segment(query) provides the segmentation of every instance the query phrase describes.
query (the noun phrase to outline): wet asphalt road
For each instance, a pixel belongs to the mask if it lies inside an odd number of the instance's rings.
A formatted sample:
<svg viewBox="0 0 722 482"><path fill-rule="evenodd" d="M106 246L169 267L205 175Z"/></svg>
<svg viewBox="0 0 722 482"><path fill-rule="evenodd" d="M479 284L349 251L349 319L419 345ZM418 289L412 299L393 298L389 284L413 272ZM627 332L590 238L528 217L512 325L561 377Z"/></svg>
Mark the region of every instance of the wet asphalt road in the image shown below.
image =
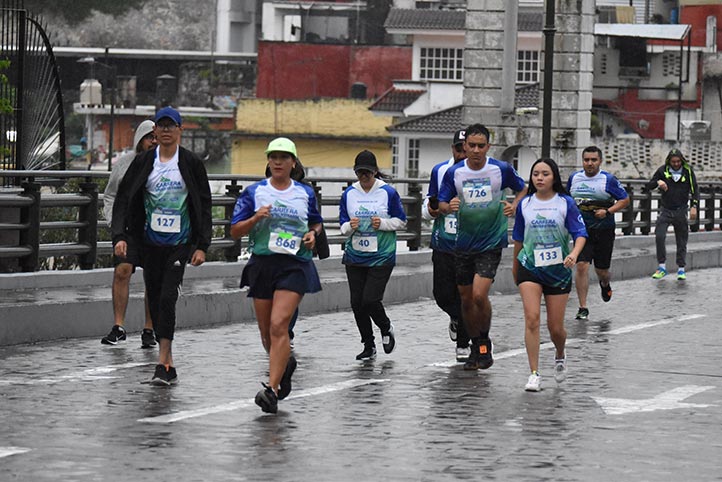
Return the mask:
<svg viewBox="0 0 722 482"><path fill-rule="evenodd" d="M518 294L492 296L495 365L487 371L465 372L455 363L444 316L430 299L388 308L396 328L398 347L392 355L379 354L375 362L360 363L353 359L362 347L350 311L302 318L297 326L296 353L299 363L291 396L280 403L278 416L263 414L252 400L266 376L267 362L254 324L247 323L178 332L174 352L180 383L167 389L148 386L157 351L141 349L137 333L123 346L108 348L94 338L0 348L0 480L136 480L288 480L292 481L379 480L722 480L722 373L720 369L722 268L690 272L688 281L640 279L615 283L613 301L603 304L595 290L590 295L590 321L573 321L577 306L573 294L567 310L569 377L560 387L552 380L553 352L545 343L540 357L544 391L534 394L523 390L529 370L524 349L522 308ZM542 342L549 342L543 326Z"/></svg>

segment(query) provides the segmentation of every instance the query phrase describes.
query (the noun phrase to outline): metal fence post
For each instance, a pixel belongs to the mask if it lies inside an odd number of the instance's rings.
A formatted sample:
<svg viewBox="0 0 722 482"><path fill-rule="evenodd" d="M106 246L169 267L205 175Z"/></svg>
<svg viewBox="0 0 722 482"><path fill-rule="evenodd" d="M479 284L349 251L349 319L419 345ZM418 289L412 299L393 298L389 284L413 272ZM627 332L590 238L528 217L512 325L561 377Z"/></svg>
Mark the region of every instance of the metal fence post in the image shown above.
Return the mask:
<svg viewBox="0 0 722 482"><path fill-rule="evenodd" d="M87 205L79 206L78 217L78 221L86 223L85 227L79 229L78 236L79 243L88 244L89 250L86 254L80 255L78 260L81 269L86 270L93 269L96 261L97 249L97 232L98 210L98 193L97 184L90 182L84 182L79 184L81 194L89 197L90 201Z"/></svg>
<svg viewBox="0 0 722 482"><path fill-rule="evenodd" d="M630 201L627 209L622 212L622 221L627 225L622 229L623 235L629 235L634 234L634 221L635 217L634 202L636 198L636 194L632 185L627 183L626 190Z"/></svg>
<svg viewBox="0 0 722 482"><path fill-rule="evenodd" d="M415 233L415 238L407 241L407 245L410 251L417 251L421 245L422 215L421 217L422 197L422 188L420 184L416 183L411 183L408 190L410 196L414 198L413 202L409 207L409 213L407 213L408 220L407 225L407 229Z"/></svg>
<svg viewBox="0 0 722 482"><path fill-rule="evenodd" d="M715 228L715 206L717 198L717 191L714 186L709 189L709 197L705 205L704 215L704 219L705 231L713 231ZM698 217L701 217L702 213L698 212Z"/></svg>
<svg viewBox="0 0 722 482"><path fill-rule="evenodd" d="M38 270L39 260L40 218L40 184L30 181L23 183L24 195L33 198L33 203L29 206L21 208L21 214L20 223L29 225L27 229L20 231L19 242L21 246L25 245L30 247L32 251L30 255L20 259L20 266L23 272L32 272Z"/></svg>
<svg viewBox="0 0 722 482"><path fill-rule="evenodd" d="M232 246L224 249L224 257L227 262L233 262L237 261L241 250L241 238ZM224 239L232 239L231 232L231 226L230 221L232 221L234 209L235 209L235 202L234 204L225 206L225 219L229 220L229 224L225 225L224 230ZM242 185L237 184L237 180L231 180L231 184L226 185L226 196L231 197L237 200L243 188Z"/></svg>
<svg viewBox="0 0 722 482"><path fill-rule="evenodd" d="M652 194L652 190L648 190L644 195L640 196L639 204L640 218L642 222L641 231L642 234L647 235L651 232L651 216Z"/></svg>

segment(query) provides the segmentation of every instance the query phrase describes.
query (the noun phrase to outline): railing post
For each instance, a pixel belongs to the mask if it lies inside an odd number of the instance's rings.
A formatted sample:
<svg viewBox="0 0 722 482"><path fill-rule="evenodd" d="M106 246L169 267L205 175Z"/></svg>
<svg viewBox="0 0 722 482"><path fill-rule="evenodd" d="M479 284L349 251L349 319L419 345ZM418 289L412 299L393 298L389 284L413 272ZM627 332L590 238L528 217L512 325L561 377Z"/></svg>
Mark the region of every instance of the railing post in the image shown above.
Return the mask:
<svg viewBox="0 0 722 482"><path fill-rule="evenodd" d="M702 211L702 203L705 198L705 188L700 188L698 184L698 188L700 191L700 196L699 203L697 211L697 216L695 220L690 222L690 232L698 232L700 227Z"/></svg>
<svg viewBox="0 0 722 482"><path fill-rule="evenodd" d="M640 219L642 221L641 232L642 234L647 235L651 232L651 214L652 194L652 190L649 190L640 197L639 203Z"/></svg>
<svg viewBox="0 0 722 482"><path fill-rule="evenodd" d="M20 222L29 225L28 229L20 231L19 242L20 246L28 246L33 250L31 254L21 259L19 264L23 272L32 272L38 270L39 260L40 218L40 184L31 181L23 183L24 195L33 198L33 203L29 206L21 208L21 213Z"/></svg>
<svg viewBox="0 0 722 482"><path fill-rule="evenodd" d="M704 212L704 231L713 231L715 227L714 223L715 215L715 207L717 196L715 187L711 186L709 189L708 197L706 200ZM698 217L702 217L702 212L703 211L699 210Z"/></svg>
<svg viewBox="0 0 722 482"><path fill-rule="evenodd" d="M409 218L407 225L407 230L411 231L415 234L415 238L407 241L407 245L410 251L417 251L421 245L421 240L422 218L421 214L422 200L422 189L420 184L416 183L411 183L408 187L409 195L415 199L409 207L409 213L406 214Z"/></svg>
<svg viewBox="0 0 722 482"><path fill-rule="evenodd" d="M622 221L627 225L622 229L623 235L629 235L634 234L634 221L635 217L634 202L636 198L636 194L634 190L634 186L630 184L626 184L626 189L629 199L629 204L626 210L622 211Z"/></svg>
<svg viewBox="0 0 722 482"><path fill-rule="evenodd" d="M231 247L224 249L224 257L227 262L233 262L237 261L240 254L241 246L241 241L240 239ZM237 184L237 180L231 180L231 184L226 185L226 196L231 197L237 200L242 190L242 185ZM234 209L235 209L235 202L234 204L225 206L225 219L232 221ZM224 239L232 239L231 232L231 225L230 223L224 227Z"/></svg>
<svg viewBox="0 0 722 482"><path fill-rule="evenodd" d="M79 206L78 221L86 223L85 227L79 229L78 236L79 243L84 243L89 246L89 250L86 254L80 255L78 260L81 269L86 270L93 269L96 261L97 249L98 199L98 193L97 184L90 182L84 182L79 184L81 194L89 197L90 201L87 205Z"/></svg>

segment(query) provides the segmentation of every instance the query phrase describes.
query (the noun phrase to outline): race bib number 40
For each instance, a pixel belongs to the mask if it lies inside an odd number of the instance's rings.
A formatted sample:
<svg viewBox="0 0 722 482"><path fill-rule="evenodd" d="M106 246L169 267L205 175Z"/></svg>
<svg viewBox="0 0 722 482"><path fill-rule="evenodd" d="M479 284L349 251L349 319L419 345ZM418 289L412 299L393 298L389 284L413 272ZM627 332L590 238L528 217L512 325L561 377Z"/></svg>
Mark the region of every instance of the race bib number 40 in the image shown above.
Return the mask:
<svg viewBox="0 0 722 482"><path fill-rule="evenodd" d="M271 232L269 239L268 247L270 251L281 254L288 254L295 255L299 250L301 246L301 236L296 236L292 233L280 231L281 232Z"/></svg>
<svg viewBox="0 0 722 482"><path fill-rule="evenodd" d="M170 214L154 212L155 213L151 213L151 224L150 226L153 231L161 233L180 233L181 227L181 216L178 214Z"/></svg>
<svg viewBox="0 0 722 482"><path fill-rule="evenodd" d="M357 251L364 252L376 252L378 249L378 241L377 237L375 233L367 234L359 233L355 233L352 238L352 248Z"/></svg>
<svg viewBox="0 0 722 482"><path fill-rule="evenodd" d="M535 267L539 267L555 265L563 263L563 258L561 246L557 244L551 244L547 245L538 245L534 250Z"/></svg>
<svg viewBox="0 0 722 482"><path fill-rule="evenodd" d="M492 201L493 198L490 179L486 178L481 180L465 181L463 184L463 196L466 204L486 204Z"/></svg>

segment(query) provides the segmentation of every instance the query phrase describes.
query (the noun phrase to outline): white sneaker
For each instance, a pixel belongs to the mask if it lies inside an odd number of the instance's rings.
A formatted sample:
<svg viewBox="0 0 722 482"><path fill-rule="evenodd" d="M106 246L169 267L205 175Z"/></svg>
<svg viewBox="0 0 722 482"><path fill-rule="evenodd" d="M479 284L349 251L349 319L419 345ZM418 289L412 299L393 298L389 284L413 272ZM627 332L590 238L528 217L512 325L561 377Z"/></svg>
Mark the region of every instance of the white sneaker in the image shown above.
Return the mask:
<svg viewBox="0 0 722 482"><path fill-rule="evenodd" d="M470 354L470 349L469 347L463 348L465 347L457 347L456 350L456 361L459 362L465 362L467 361Z"/></svg>
<svg viewBox="0 0 722 482"><path fill-rule="evenodd" d="M566 378L567 374L566 363L566 357L561 359L556 359L555 362L554 377L556 382L559 383L563 382Z"/></svg>
<svg viewBox="0 0 722 482"><path fill-rule="evenodd" d="M533 372L529 377L527 382L525 386L525 390L528 391L537 392L541 391L541 376L537 372Z"/></svg>

